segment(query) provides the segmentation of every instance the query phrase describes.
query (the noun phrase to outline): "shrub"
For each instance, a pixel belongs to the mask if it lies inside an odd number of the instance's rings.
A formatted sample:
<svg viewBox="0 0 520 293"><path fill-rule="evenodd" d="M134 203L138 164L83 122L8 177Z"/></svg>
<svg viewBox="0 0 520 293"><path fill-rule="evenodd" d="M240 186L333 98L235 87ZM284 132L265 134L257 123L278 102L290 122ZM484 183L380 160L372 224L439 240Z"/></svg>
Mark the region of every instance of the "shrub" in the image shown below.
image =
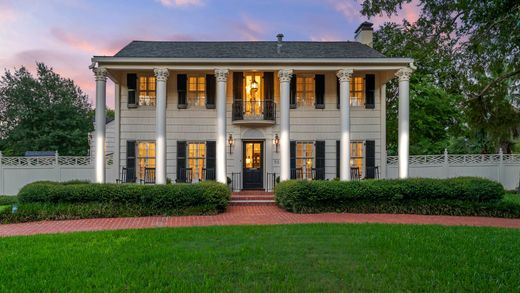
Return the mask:
<svg viewBox="0 0 520 293"><path fill-rule="evenodd" d="M195 184L151 185L123 184L93 184L84 182L62 183L42 181L29 184L23 187L18 194L19 205L17 214L12 215L3 210L0 216L0 221L7 222L52 219L66 219L96 217L164 215L214 214L225 210L230 197L230 190L223 184L208 181Z"/></svg>
<svg viewBox="0 0 520 293"><path fill-rule="evenodd" d="M352 211L352 206L358 206L357 210L370 210L368 207L383 206L391 206L395 207L418 204L448 204L452 202L469 203L473 205L481 203L498 203L504 195L504 189L500 184L486 179L466 177L464 178L440 179L430 179L420 178L400 180L396 179L390 180L374 180L345 182L341 181L288 181L278 184L275 189L277 204L290 211L297 212L342 211Z"/></svg>
<svg viewBox="0 0 520 293"><path fill-rule="evenodd" d="M10 205L18 202L18 198L15 196L0 195L0 206L6 205Z"/></svg>

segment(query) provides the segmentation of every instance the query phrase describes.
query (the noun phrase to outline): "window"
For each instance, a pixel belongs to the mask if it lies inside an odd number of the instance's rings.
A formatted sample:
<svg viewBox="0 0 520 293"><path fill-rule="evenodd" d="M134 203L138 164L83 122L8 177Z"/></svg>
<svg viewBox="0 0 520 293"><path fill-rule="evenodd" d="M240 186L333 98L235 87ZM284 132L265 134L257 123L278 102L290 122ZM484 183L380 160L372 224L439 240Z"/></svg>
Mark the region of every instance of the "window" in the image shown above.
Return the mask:
<svg viewBox="0 0 520 293"><path fill-rule="evenodd" d="M363 149L364 145L362 141L353 141L355 142L351 142L350 146L351 150L351 155L350 164L351 168L358 168L360 178L361 177L363 176Z"/></svg>
<svg viewBox="0 0 520 293"><path fill-rule="evenodd" d="M263 87L261 83L262 81L262 76L258 73L246 73L244 76L245 88L245 94L244 115L248 116L248 118L259 118L263 119L263 95L262 91Z"/></svg>
<svg viewBox="0 0 520 293"><path fill-rule="evenodd" d="M191 107L204 107L206 102L206 81L204 76L188 76L188 105Z"/></svg>
<svg viewBox="0 0 520 293"><path fill-rule="evenodd" d="M296 142L296 178L301 179L312 179L312 170L314 163L314 142Z"/></svg>
<svg viewBox="0 0 520 293"><path fill-rule="evenodd" d="M362 77L352 77L350 84L350 97L351 95L350 101L352 106L360 106L364 105L365 95L364 82L364 78Z"/></svg>
<svg viewBox="0 0 520 293"><path fill-rule="evenodd" d="M190 171L192 180L195 181L203 181L203 169L205 168L206 150L206 146L204 142L190 142L187 144L188 154L187 167Z"/></svg>
<svg viewBox="0 0 520 293"><path fill-rule="evenodd" d="M139 79L139 105L142 106L155 106L156 104L156 78L153 76L140 76Z"/></svg>
<svg viewBox="0 0 520 293"><path fill-rule="evenodd" d="M300 107L304 106L305 107L314 107L315 99L315 85L314 76L297 76L296 81L297 82L296 87L297 106Z"/></svg>
<svg viewBox="0 0 520 293"><path fill-rule="evenodd" d="M145 175L145 168L155 168L155 142L140 142L137 144L138 148L138 179L144 179Z"/></svg>

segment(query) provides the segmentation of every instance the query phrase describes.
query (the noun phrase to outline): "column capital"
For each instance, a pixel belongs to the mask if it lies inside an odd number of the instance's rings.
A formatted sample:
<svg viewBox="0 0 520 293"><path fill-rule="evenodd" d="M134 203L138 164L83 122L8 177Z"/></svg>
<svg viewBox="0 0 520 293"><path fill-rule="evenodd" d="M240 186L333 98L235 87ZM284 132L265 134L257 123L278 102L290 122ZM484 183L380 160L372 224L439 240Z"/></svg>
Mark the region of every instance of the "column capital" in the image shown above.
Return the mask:
<svg viewBox="0 0 520 293"><path fill-rule="evenodd" d="M414 71L410 68L406 67L399 69L395 75L396 76L399 78L399 81L409 81L410 79L411 73Z"/></svg>
<svg viewBox="0 0 520 293"><path fill-rule="evenodd" d="M94 73L95 79L97 81L106 81L107 77L107 69L103 67L97 67L92 69Z"/></svg>
<svg viewBox="0 0 520 293"><path fill-rule="evenodd" d="M278 71L278 76L280 80L280 82L290 82L291 79L293 74L293 70L291 69L282 69Z"/></svg>
<svg viewBox="0 0 520 293"><path fill-rule="evenodd" d="M155 68L154 71L154 73L156 77L157 81L167 81L169 74L169 72L167 68Z"/></svg>
<svg viewBox="0 0 520 293"><path fill-rule="evenodd" d="M215 76L217 81L220 82L227 82L227 79L229 71L228 69L215 69Z"/></svg>
<svg viewBox="0 0 520 293"><path fill-rule="evenodd" d="M337 76L341 82L349 82L351 79L353 73L353 69L349 68L345 68L347 69L342 69L337 72Z"/></svg>

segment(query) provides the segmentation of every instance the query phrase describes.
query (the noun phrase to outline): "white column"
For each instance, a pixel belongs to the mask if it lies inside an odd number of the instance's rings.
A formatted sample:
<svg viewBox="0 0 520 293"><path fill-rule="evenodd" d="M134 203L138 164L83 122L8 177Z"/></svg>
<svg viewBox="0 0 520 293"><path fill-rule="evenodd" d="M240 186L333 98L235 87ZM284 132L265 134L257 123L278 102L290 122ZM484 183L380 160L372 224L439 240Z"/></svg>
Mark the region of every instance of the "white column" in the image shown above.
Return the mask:
<svg viewBox="0 0 520 293"><path fill-rule="evenodd" d="M106 109L106 86L107 72L106 68L99 67L93 69L96 82L96 97L95 120L95 147L96 151L95 158L95 183L105 183L105 137L106 115L105 113Z"/></svg>
<svg viewBox="0 0 520 293"><path fill-rule="evenodd" d="M352 76L353 70L351 69L342 69L337 72L337 76L340 82L340 129L341 133L340 140L340 180L344 181L348 181L351 179L350 174L350 104L350 81Z"/></svg>
<svg viewBox="0 0 520 293"><path fill-rule="evenodd" d="M380 119L380 128L381 136L380 146L381 166L379 171L380 175L380 178L385 179L387 175L387 160L386 137L386 84L382 84L380 89L381 89L380 96L381 94Z"/></svg>
<svg viewBox="0 0 520 293"><path fill-rule="evenodd" d="M156 78L156 159L155 182L157 184L166 184L166 98L167 81L169 74L168 69L164 68L156 68L154 71Z"/></svg>
<svg viewBox="0 0 520 293"><path fill-rule="evenodd" d="M409 79L413 69L407 68L401 68L396 74L399 79L399 101L398 134L398 142L399 178L401 179L408 178L409 174L409 168L408 164L409 158Z"/></svg>
<svg viewBox="0 0 520 293"><path fill-rule="evenodd" d="M278 72L278 76L280 81L280 128L281 126L280 135L280 180L285 181L290 179L290 81L292 76L293 70L283 69Z"/></svg>
<svg viewBox="0 0 520 293"><path fill-rule="evenodd" d="M226 100L227 96L226 92L227 88L227 83L228 69L215 69L216 87L216 98L217 126L216 155L216 180L219 182L227 185L227 181L226 140L227 127L226 122Z"/></svg>

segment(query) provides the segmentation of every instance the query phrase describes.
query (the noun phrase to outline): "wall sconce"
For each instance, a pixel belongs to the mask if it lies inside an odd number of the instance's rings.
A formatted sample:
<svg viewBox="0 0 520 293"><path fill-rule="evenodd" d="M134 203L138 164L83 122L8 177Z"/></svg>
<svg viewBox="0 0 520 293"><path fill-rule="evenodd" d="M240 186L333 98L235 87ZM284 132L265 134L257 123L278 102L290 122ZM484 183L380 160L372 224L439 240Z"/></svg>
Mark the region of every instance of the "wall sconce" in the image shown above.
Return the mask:
<svg viewBox="0 0 520 293"><path fill-rule="evenodd" d="M275 144L276 149L276 153L278 153L278 149L280 142L280 140L278 134L275 134L275 136L273 140L273 144Z"/></svg>
<svg viewBox="0 0 520 293"><path fill-rule="evenodd" d="M232 148L234 144L234 140L231 133L230 135L229 133L228 141L229 149L229 153L232 154Z"/></svg>

